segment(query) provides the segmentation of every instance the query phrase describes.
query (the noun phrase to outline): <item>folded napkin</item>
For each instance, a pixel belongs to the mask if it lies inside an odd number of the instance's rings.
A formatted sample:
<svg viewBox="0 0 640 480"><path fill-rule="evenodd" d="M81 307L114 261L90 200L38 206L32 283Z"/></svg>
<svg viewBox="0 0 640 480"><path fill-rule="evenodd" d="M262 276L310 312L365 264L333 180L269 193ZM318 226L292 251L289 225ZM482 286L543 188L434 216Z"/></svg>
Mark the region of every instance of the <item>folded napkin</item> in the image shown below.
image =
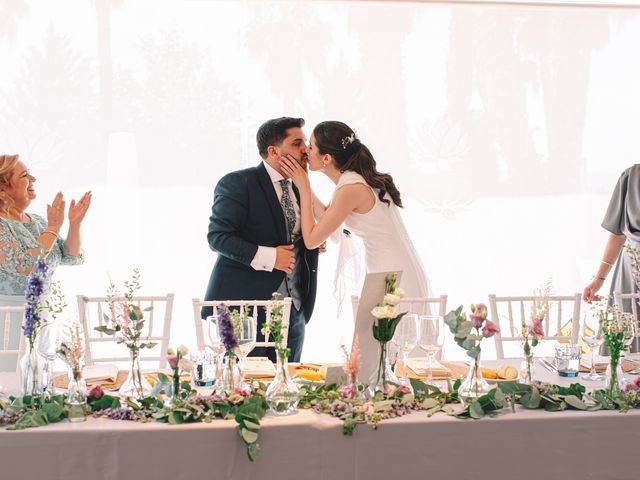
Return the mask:
<svg viewBox="0 0 640 480"><path fill-rule="evenodd" d="M634 361L626 358L622 360L621 365L623 372L626 373L640 369L640 364ZM597 358L595 364L595 369L596 373L600 374L604 374L609 364L609 361L600 361L599 362ZM580 366L580 372L589 372L591 369L591 364L589 360L582 359Z"/></svg>
<svg viewBox="0 0 640 480"><path fill-rule="evenodd" d="M95 364L86 366L83 369L83 376L87 385L89 386L98 385L110 385L115 384L118 378L118 367L113 364Z"/></svg>
<svg viewBox="0 0 640 480"><path fill-rule="evenodd" d="M428 374L428 357L413 357L408 359L407 366L417 375L421 377L426 377ZM447 377L451 375L451 369L443 365L435 359L432 360L432 375L436 377Z"/></svg>
<svg viewBox="0 0 640 480"><path fill-rule="evenodd" d="M245 370L244 375L247 378L267 378L275 376L275 367L272 361L266 357L246 357L244 365Z"/></svg>

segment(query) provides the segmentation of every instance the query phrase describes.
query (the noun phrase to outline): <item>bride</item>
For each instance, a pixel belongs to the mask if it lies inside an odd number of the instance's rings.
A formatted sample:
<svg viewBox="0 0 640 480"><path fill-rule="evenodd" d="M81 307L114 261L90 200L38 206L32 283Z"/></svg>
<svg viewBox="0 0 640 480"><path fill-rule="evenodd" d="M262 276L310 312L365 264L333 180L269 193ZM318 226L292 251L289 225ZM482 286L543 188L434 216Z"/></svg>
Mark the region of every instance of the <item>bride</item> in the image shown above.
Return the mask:
<svg viewBox="0 0 640 480"><path fill-rule="evenodd" d="M300 193L301 225L302 233L306 247L310 249L317 248L344 223L349 230L362 239L365 249L366 273L402 270L401 284L408 297L430 297L430 287L420 260L410 240L398 210L402 205L401 196L390 175L376 171L376 163L370 151L356 136L355 132L343 122L327 121L319 124L313 130L308 151L309 170L323 172L337 185L329 206L323 205L312 191L307 172L292 156L281 157L281 166L298 188Z"/></svg>

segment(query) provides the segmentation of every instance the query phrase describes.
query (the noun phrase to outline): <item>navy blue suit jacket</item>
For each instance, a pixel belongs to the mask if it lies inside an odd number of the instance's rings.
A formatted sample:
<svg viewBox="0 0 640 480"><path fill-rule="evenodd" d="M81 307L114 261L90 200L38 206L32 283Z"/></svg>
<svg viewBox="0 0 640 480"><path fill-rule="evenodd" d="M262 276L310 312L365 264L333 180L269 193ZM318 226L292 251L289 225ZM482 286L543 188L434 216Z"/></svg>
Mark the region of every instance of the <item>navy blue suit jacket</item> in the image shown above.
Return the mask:
<svg viewBox="0 0 640 480"><path fill-rule="evenodd" d="M214 190L214 197L207 238L211 249L219 254L210 277L205 300L265 300L270 298L284 280L286 273L275 269L271 272L254 270L250 265L259 246L275 247L287 244L286 222L281 206L266 168L261 162L258 166L230 173L220 179ZM302 312L307 323L310 318L315 304L318 257L318 249L307 250L301 238L301 252L297 262L300 273L302 292ZM203 308L202 318L211 315L212 308ZM299 194L294 186L294 193Z"/></svg>

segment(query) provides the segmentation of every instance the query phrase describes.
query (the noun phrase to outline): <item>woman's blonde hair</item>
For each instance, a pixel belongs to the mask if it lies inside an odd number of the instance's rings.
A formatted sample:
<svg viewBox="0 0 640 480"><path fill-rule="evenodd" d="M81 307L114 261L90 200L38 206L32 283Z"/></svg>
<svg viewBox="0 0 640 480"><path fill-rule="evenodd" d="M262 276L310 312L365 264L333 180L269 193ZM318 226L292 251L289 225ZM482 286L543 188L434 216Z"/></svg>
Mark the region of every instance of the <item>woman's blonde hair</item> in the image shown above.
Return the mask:
<svg viewBox="0 0 640 480"><path fill-rule="evenodd" d="M13 206L14 202L12 198L6 193L6 189L11 186L11 178L15 167L19 159L19 155L0 155L0 213L8 214L10 208Z"/></svg>

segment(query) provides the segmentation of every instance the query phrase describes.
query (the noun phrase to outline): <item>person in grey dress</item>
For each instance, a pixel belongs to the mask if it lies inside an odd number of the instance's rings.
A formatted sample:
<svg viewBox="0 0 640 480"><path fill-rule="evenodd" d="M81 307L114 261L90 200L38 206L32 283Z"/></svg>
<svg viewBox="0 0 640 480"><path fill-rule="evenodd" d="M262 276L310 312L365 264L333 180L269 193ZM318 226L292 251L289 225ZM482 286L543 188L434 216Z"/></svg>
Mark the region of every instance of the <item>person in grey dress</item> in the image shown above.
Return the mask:
<svg viewBox="0 0 640 480"><path fill-rule="evenodd" d="M600 298L597 293L604 283L609 272L613 270L610 292L612 298L614 292L627 293L635 293L639 290L632 273L631 259L623 250L625 243L640 249L640 164L635 164L624 171L619 178L614 190L602 224L603 228L610 232L601 261L595 275L583 291L583 299L589 303ZM632 312L631 300L623 300L621 307L623 311ZM638 337L632 346L631 351L635 352L639 350Z"/></svg>
<svg viewBox="0 0 640 480"><path fill-rule="evenodd" d="M47 252L46 259L50 274L44 287L44 295L48 295L51 277L58 265L77 265L83 263L84 259L81 249L81 224L91 203L91 192L87 192L77 203L73 199L68 210L69 228L67 238L61 238L60 231L65 219L65 202L62 193L58 193L51 204L47 206L47 219L32 213L25 212L36 196L34 185L35 178L17 155L0 155L0 306L23 306L25 301L24 295L29 274L33 272L35 262L42 252ZM9 326L5 325L5 316L0 314L0 350L5 344L9 350L16 349L19 344L21 315L12 315ZM15 370L16 358L0 357L0 371ZM3 337L8 333L8 341Z"/></svg>

